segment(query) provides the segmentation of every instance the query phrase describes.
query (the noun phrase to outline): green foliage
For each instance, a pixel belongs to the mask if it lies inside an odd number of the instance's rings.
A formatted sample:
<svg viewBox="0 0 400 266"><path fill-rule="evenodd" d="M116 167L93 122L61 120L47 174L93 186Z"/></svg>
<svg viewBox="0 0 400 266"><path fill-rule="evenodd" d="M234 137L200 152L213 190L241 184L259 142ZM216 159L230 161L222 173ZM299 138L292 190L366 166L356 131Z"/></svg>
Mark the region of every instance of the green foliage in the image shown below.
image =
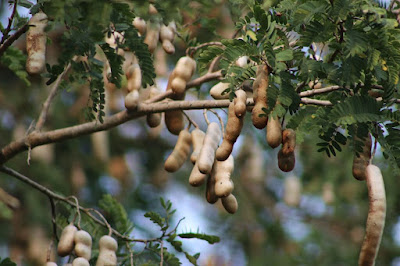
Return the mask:
<svg viewBox="0 0 400 266"><path fill-rule="evenodd" d="M213 244L219 242L220 240L221 239L217 236L209 235L202 233L195 233L190 232L186 233L182 233L178 234L179 237L184 238L195 238L207 241L209 244Z"/></svg>
<svg viewBox="0 0 400 266"><path fill-rule="evenodd" d="M20 79L26 84L24 85L30 86L30 82L28 79L28 75L25 69L26 59L26 55L23 54L22 51L14 47L9 47L5 52L0 58L0 63L4 66L8 68Z"/></svg>
<svg viewBox="0 0 400 266"><path fill-rule="evenodd" d="M123 234L129 235L129 234L133 229L133 224L129 219L125 209L118 201L108 194L104 194L98 205L104 212L106 218L113 227L118 231Z"/></svg>
<svg viewBox="0 0 400 266"><path fill-rule="evenodd" d="M1 259L0 257L1 262L0 260L0 266L16 266L17 264L12 261L11 260L10 258L6 258L2 260Z"/></svg>

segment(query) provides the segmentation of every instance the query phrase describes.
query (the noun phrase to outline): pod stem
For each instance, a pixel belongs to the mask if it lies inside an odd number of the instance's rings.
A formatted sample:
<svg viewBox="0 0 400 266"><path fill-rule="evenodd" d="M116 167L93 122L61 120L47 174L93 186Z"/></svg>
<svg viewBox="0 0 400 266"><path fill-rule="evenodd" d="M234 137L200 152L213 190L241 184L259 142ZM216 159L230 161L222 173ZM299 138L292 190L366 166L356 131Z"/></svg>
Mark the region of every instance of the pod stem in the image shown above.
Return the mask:
<svg viewBox="0 0 400 266"><path fill-rule="evenodd" d="M77 226L80 230L81 228L80 224L81 220L80 208L78 199L74 196L70 196L67 198L70 198L74 200L76 204L76 213L74 217L73 222L74 223L76 219L77 216L78 218Z"/></svg>
<svg viewBox="0 0 400 266"><path fill-rule="evenodd" d="M188 131L189 130L191 125L192 125L197 128L199 128L198 124L192 119L190 117L186 112L182 111L184 115L187 119L189 123L187 127Z"/></svg>
<svg viewBox="0 0 400 266"><path fill-rule="evenodd" d="M97 214L103 221L106 225L109 231L108 234L108 236L111 236L112 234L112 230L111 226L105 218L98 210L91 208L89 208L88 211L91 211Z"/></svg>
<svg viewBox="0 0 400 266"><path fill-rule="evenodd" d="M203 114L207 124L208 125L210 124L210 120L209 122L207 115L207 111L209 111L215 115L218 119L220 123L221 127L222 135L224 135L224 123L221 117L217 112L211 109L203 109Z"/></svg>

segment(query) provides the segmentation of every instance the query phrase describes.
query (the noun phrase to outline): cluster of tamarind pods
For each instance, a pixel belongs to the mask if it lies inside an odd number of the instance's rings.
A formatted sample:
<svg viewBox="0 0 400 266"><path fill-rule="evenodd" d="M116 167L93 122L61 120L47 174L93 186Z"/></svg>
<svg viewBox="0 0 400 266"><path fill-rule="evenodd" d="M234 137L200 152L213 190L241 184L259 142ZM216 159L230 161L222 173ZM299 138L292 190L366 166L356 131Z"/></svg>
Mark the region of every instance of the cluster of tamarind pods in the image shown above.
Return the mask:
<svg viewBox="0 0 400 266"><path fill-rule="evenodd" d="M65 266L90 266L89 261L91 257L92 239L89 233L83 230L79 230L71 223L63 229L60 237L57 248L57 254L62 257L64 257L73 253L77 256L76 257L71 264L65 264ZM117 265L117 259L116 252L118 248L117 241L112 237L108 235L105 235L100 238L99 243L99 254L96 262L96 266ZM57 266L57 264L53 262L47 262L45 266Z"/></svg>

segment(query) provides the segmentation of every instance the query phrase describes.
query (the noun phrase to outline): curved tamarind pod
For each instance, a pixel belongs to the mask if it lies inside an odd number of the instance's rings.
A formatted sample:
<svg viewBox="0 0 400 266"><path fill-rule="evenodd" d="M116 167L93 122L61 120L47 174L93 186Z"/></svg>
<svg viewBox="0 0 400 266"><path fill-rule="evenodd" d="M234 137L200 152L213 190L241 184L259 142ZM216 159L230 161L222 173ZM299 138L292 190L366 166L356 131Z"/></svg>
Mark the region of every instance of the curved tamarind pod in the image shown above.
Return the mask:
<svg viewBox="0 0 400 266"><path fill-rule="evenodd" d="M118 245L116 240L110 236L106 235L105 235L100 238L99 243L99 254L98 258L96 262L96 266L115 266L117 265L117 261L116 252L118 248Z"/></svg>
<svg viewBox="0 0 400 266"><path fill-rule="evenodd" d="M26 71L30 74L38 74L43 72L45 68L45 63L46 43L47 39L45 31L45 27L47 26L48 18L46 14L41 11L32 16L28 23L29 27L26 37L26 48L27 52Z"/></svg>
<svg viewBox="0 0 400 266"><path fill-rule="evenodd" d="M126 109L130 110L134 110L137 108L139 101L139 94L138 90L134 90L130 92L125 96L125 98L124 102Z"/></svg>
<svg viewBox="0 0 400 266"><path fill-rule="evenodd" d="M126 73L125 73L127 80L127 90L130 92L134 90L138 90L141 88L142 84L142 76L140 66L137 64L131 64L128 68Z"/></svg>
<svg viewBox="0 0 400 266"><path fill-rule="evenodd" d="M151 113L146 116L146 121L149 127L154 128L160 125L161 121L161 113ZM148 98L150 99L154 97L160 93L157 87L152 86L150 89L149 97Z"/></svg>
<svg viewBox="0 0 400 266"><path fill-rule="evenodd" d="M85 259L88 261L90 260L91 256L92 239L90 235L90 234L83 230L78 230L74 235L75 248L74 249L76 255Z"/></svg>
<svg viewBox="0 0 400 266"><path fill-rule="evenodd" d="M216 196L215 191L215 179L212 175L208 175L206 186L206 199L208 203L213 204L217 202L219 198Z"/></svg>
<svg viewBox="0 0 400 266"><path fill-rule="evenodd" d="M211 122L208 126L204 139L202 148L201 148L199 156L197 160L198 164L199 171L204 174L210 174L214 163L216 150L217 150L219 142L221 138L222 133L219 125L215 122Z"/></svg>
<svg viewBox="0 0 400 266"><path fill-rule="evenodd" d="M147 27L146 26L146 21L143 19L139 17L134 17L136 18L132 21L132 25L139 31L140 35L144 35L146 32Z"/></svg>
<svg viewBox="0 0 400 266"><path fill-rule="evenodd" d="M355 178L361 181L366 179L366 168L369 164L369 162L371 158L371 153L372 141L371 136L369 133L368 136L365 140L364 143L363 150L359 155L359 157L356 156L358 155L354 155L352 167L352 173L354 177Z"/></svg>
<svg viewBox="0 0 400 266"><path fill-rule="evenodd" d="M90 266L90 265L87 259L86 259L82 257L78 257L74 259L72 263L72 266Z"/></svg>
<svg viewBox="0 0 400 266"><path fill-rule="evenodd" d="M198 127L191 132L193 151L190 158L192 163L195 164L200 153L201 148L202 148L205 135L205 133L201 130Z"/></svg>
<svg viewBox="0 0 400 266"><path fill-rule="evenodd" d="M282 148L278 153L278 165L280 169L284 172L289 172L293 170L295 165L295 157L294 152L288 154L284 154Z"/></svg>
<svg viewBox="0 0 400 266"><path fill-rule="evenodd" d="M269 82L269 76L268 78L269 73L267 65L259 65L257 70L256 79L253 84L253 96L255 104L252 111L252 120L253 124L256 128L260 129L264 128L267 124L268 118L262 108L268 108L267 99L267 93Z"/></svg>
<svg viewBox="0 0 400 266"><path fill-rule="evenodd" d="M365 235L359 257L358 264L360 266L375 265L375 261L379 248L385 223L386 211L386 200L384 182L380 169L374 165L368 165L366 168L366 180L368 189L369 203L369 209L367 218Z"/></svg>
<svg viewBox="0 0 400 266"><path fill-rule="evenodd" d="M281 125L280 121L278 117L275 118L271 116L268 121L267 126L267 136L266 134L267 143L268 143L270 147L275 148L279 146L282 142L282 132Z"/></svg>
<svg viewBox="0 0 400 266"><path fill-rule="evenodd" d="M206 179L207 178L207 174L204 174L199 171L198 167L198 163L197 161L193 167L193 168L189 177L189 184L196 187L202 185Z"/></svg>
<svg viewBox="0 0 400 266"><path fill-rule="evenodd" d="M246 105L247 95L245 91L243 90L238 90L235 92L236 96L234 99L235 111L234 109L236 117L241 117L245 115L247 107Z"/></svg>
<svg viewBox="0 0 400 266"><path fill-rule="evenodd" d="M233 214L237 211L238 207L238 203L236 198L233 194L229 194L228 196L220 198L223 206L228 213Z"/></svg>
<svg viewBox="0 0 400 266"><path fill-rule="evenodd" d="M210 95L215 99L229 99L229 93L222 94L225 90L229 88L229 83L219 82L213 86L210 90Z"/></svg>
<svg viewBox="0 0 400 266"><path fill-rule="evenodd" d="M64 228L61 234L57 248L57 252L59 256L63 257L71 253L74 248L74 235L78 230L72 223L70 224Z"/></svg>
<svg viewBox="0 0 400 266"><path fill-rule="evenodd" d="M216 152L216 159L219 161L225 161L230 155L233 149L234 144L239 136L241 132L243 125L244 120L244 116L237 117L235 113L235 106L233 102L231 102L228 109L228 119L222 143L218 148Z"/></svg>
<svg viewBox="0 0 400 266"><path fill-rule="evenodd" d="M175 135L178 135L180 131L184 129L185 125L184 123L184 119L182 111L178 110L173 110L175 111L166 111L165 114L165 123L167 128L169 132ZM170 97L175 100L183 100L185 97L185 93L181 93L183 94L174 94L174 95ZM169 78L168 82L167 91L172 89L171 88L171 82L173 78L174 80L175 75L176 74L172 73Z"/></svg>
<svg viewBox="0 0 400 266"><path fill-rule="evenodd" d="M243 56L239 57L235 62L235 65L244 68L242 67L246 67L248 63L248 58L249 60L248 56Z"/></svg>
<svg viewBox="0 0 400 266"><path fill-rule="evenodd" d="M214 163L211 174L215 180L215 195L218 197L225 197L229 195L233 190L234 186L232 181L231 179L231 175L234 169L234 160L232 155L231 155L224 161L220 161L216 160Z"/></svg>
<svg viewBox="0 0 400 266"><path fill-rule="evenodd" d="M282 150L283 154L289 154L294 152L296 144L296 134L294 130L290 129L285 129L282 133L282 141L283 145L282 146Z"/></svg>
<svg viewBox="0 0 400 266"><path fill-rule="evenodd" d="M170 155L166 160L164 166L165 170L169 172L174 172L178 170L183 164L189 155L191 143L191 135L187 129L183 129L179 134L178 139L173 151Z"/></svg>
<svg viewBox="0 0 400 266"><path fill-rule="evenodd" d="M159 24L151 25L149 22L147 25L147 32L146 36L144 40L144 43L148 45L148 50L151 52L149 53L153 53L157 46L159 38L160 25Z"/></svg>

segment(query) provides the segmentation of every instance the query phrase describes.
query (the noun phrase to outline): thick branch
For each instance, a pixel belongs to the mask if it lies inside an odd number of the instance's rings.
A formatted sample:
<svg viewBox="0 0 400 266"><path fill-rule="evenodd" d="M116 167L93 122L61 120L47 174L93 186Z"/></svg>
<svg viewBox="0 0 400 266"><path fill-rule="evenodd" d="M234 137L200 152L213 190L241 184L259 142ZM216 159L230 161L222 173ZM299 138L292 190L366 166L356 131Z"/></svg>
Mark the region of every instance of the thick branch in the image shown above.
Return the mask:
<svg viewBox="0 0 400 266"><path fill-rule="evenodd" d="M337 86L329 86L331 87L327 87L318 89L313 89L301 92L299 94L300 97L308 97L313 96L315 95L329 92L341 89L343 87Z"/></svg>

